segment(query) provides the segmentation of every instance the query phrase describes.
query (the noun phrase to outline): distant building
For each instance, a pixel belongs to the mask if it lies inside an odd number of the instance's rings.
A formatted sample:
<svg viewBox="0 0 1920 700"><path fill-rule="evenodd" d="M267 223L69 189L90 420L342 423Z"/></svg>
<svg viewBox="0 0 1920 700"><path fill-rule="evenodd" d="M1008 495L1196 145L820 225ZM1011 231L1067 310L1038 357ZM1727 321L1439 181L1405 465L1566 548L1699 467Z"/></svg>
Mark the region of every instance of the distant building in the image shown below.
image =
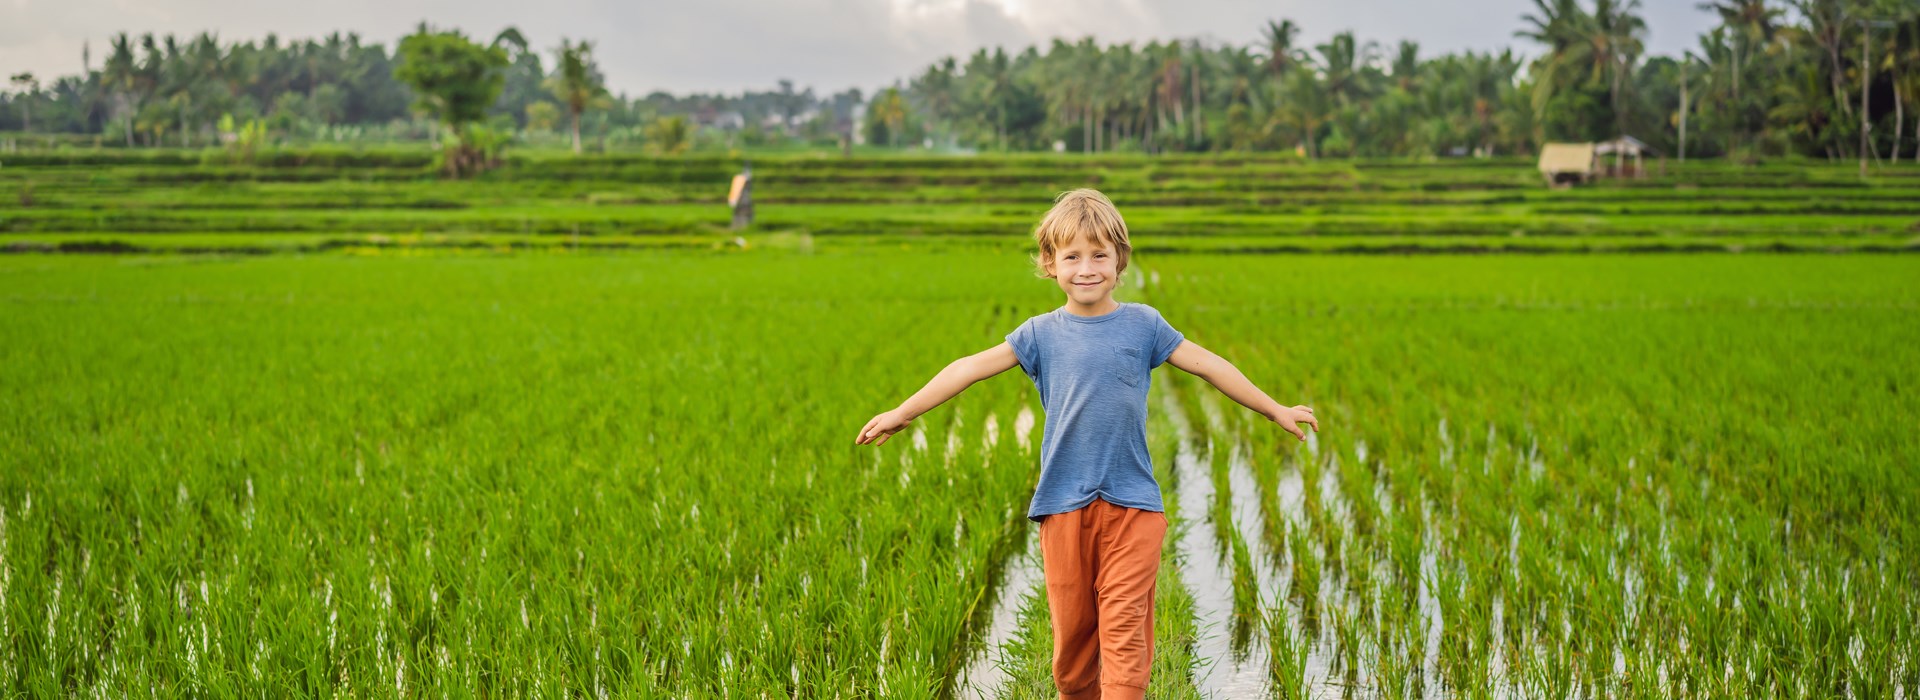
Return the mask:
<svg viewBox="0 0 1920 700"><path fill-rule="evenodd" d="M1644 156L1650 154L1660 158L1659 152L1632 136L1622 135L1613 140L1596 143L1548 143L1542 148L1538 168L1550 186L1560 187L1587 183L1598 177L1645 177Z"/></svg>
<svg viewBox="0 0 1920 700"><path fill-rule="evenodd" d="M1610 177L1642 177L1646 175L1643 163L1643 156L1649 154L1664 159L1661 154L1643 142L1629 135L1622 135L1613 140L1594 144L1594 155L1599 162L1596 165L1604 169L1604 175ZM1612 155L1611 164L1607 163L1605 156ZM1630 157L1631 163L1626 162Z"/></svg>
<svg viewBox="0 0 1920 700"><path fill-rule="evenodd" d="M1542 148L1538 168L1550 186L1563 187L1589 182L1594 174L1594 143L1547 143Z"/></svg>
<svg viewBox="0 0 1920 700"><path fill-rule="evenodd" d="M695 113L693 121L698 126L715 128L727 131L736 131L743 128L746 123L745 117L738 111L720 111L709 109L704 109Z"/></svg>

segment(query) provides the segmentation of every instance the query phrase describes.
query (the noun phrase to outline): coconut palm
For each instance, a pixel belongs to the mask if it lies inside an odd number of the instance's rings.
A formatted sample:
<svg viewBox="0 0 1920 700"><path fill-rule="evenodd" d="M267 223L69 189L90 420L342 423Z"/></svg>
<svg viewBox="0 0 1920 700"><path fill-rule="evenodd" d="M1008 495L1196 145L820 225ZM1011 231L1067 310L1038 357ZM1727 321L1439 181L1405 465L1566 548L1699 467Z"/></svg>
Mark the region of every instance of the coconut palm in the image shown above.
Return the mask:
<svg viewBox="0 0 1920 700"><path fill-rule="evenodd" d="M1804 27L1797 27L1792 33L1793 37L1827 59L1825 71L1827 75L1829 91L1842 113L1848 115L1852 113L1844 85L1845 66L1841 55L1845 37L1847 12L1841 0L1791 0L1796 12L1807 21Z"/></svg>
<svg viewBox="0 0 1920 700"><path fill-rule="evenodd" d="M1605 58L1608 78L1610 101L1617 133L1625 133L1628 114L1623 104L1627 96L1623 93L1632 85L1627 79L1633 72L1644 50L1645 22L1638 14L1640 0L1596 0L1595 18L1596 30L1588 39L1599 43L1602 48L1595 53Z"/></svg>
<svg viewBox="0 0 1920 700"><path fill-rule="evenodd" d="M31 111L32 102L39 91L39 84L32 72L23 72L11 76L10 80L16 91L17 97L23 111L23 131L32 132Z"/></svg>
<svg viewBox="0 0 1920 700"><path fill-rule="evenodd" d="M1584 85L1606 85L1615 129L1624 130L1627 80L1644 49L1642 38L1646 29L1644 21L1638 15L1639 0L1595 0L1595 9L1588 13L1577 0L1534 0L1536 11L1521 18L1531 27L1514 32L1516 36L1532 39L1547 46L1549 51L1535 63L1539 74L1533 97L1535 112L1544 112L1551 97Z"/></svg>
<svg viewBox="0 0 1920 700"><path fill-rule="evenodd" d="M556 99L567 108L571 121L572 150L576 155L582 152L580 129L581 117L587 108L604 104L607 92L603 85L604 80L592 58L592 43L583 39L577 43L563 38L561 44L554 52L557 64L554 72L548 79L547 86Z"/></svg>
<svg viewBox="0 0 1920 700"><path fill-rule="evenodd" d="M1266 25L1262 36L1265 50L1265 68L1276 78L1283 78L1285 74L1302 62L1300 55L1294 44L1300 29L1290 18L1277 22L1269 21Z"/></svg>
<svg viewBox="0 0 1920 700"><path fill-rule="evenodd" d="M901 134L908 114L907 104L898 87L888 87L877 96L870 107L874 117L887 127L890 145L898 149Z"/></svg>
<svg viewBox="0 0 1920 700"><path fill-rule="evenodd" d="M1324 88L1340 106L1348 106L1358 102L1367 95L1368 89L1363 80L1363 69L1377 57L1377 45L1371 42L1360 43L1351 30L1333 35L1328 42L1315 47L1321 58Z"/></svg>
<svg viewBox="0 0 1920 700"><path fill-rule="evenodd" d="M125 137L127 146L133 146L133 138L131 113L137 104L138 89L140 85L139 68L130 37L122 31L110 40L110 52L102 71L102 84L114 97L115 112L125 119Z"/></svg>
<svg viewBox="0 0 1920 700"><path fill-rule="evenodd" d="M919 76L910 83L910 90L922 99L932 120L946 127L954 117L958 101L957 87L958 81L956 61L950 56L931 65Z"/></svg>
<svg viewBox="0 0 1920 700"><path fill-rule="evenodd" d="M1263 60L1249 48L1228 46L1221 49L1220 60L1221 70L1218 74L1220 85L1219 91L1225 93L1227 103L1245 105L1250 108L1258 103Z"/></svg>
<svg viewBox="0 0 1920 700"><path fill-rule="evenodd" d="M1402 40L1399 44L1392 65L1392 73L1395 85L1400 89L1409 93L1417 93L1420 62L1418 55L1419 45L1414 41Z"/></svg>
<svg viewBox="0 0 1920 700"><path fill-rule="evenodd" d="M1295 137L1309 158L1318 158L1318 132L1332 119L1337 107L1322 83L1309 70L1295 70L1290 72L1280 85L1281 99L1269 122L1269 131L1285 133Z"/></svg>
<svg viewBox="0 0 1920 700"><path fill-rule="evenodd" d="M1775 40L1777 19L1783 14L1783 10L1769 6L1766 0L1721 0L1714 2L1703 2L1697 5L1699 9L1719 14L1723 24L1735 30L1735 41L1731 67L1733 97L1737 103L1740 99L1742 64L1743 57L1751 55L1756 44L1764 45Z"/></svg>

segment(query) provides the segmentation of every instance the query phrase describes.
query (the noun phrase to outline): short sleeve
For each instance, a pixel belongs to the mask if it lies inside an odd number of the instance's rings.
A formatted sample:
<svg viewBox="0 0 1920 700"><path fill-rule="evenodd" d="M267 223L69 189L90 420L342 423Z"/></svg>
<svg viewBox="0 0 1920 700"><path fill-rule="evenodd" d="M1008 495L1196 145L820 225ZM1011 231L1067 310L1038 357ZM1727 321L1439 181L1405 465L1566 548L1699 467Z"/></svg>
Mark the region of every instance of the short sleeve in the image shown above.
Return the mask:
<svg viewBox="0 0 1920 700"><path fill-rule="evenodd" d="M1185 340L1182 333L1174 329L1157 311L1154 315L1154 335L1151 367L1156 368L1165 362L1179 345Z"/></svg>
<svg viewBox="0 0 1920 700"><path fill-rule="evenodd" d="M1006 336L1006 340L1013 350L1024 372L1030 377L1037 378L1039 370L1038 364L1039 352L1034 324L1034 320L1030 318Z"/></svg>

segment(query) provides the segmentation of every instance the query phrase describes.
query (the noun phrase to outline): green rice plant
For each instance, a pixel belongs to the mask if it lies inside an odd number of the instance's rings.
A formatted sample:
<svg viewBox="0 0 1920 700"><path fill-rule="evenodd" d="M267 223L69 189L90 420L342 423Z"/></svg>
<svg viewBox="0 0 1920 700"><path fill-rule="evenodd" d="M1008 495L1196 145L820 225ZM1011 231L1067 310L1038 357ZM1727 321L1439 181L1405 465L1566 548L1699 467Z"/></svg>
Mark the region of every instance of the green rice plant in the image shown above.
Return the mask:
<svg viewBox="0 0 1920 700"><path fill-rule="evenodd" d="M1312 689L1306 676L1308 653L1312 643L1310 636L1296 631L1288 618L1286 605L1277 605L1266 611L1264 630L1268 640L1268 667L1277 695L1284 700L1301 700L1312 697Z"/></svg>
<svg viewBox="0 0 1920 700"><path fill-rule="evenodd" d="M538 254L502 254L489 233L385 246L344 232L274 232L320 223L283 211L258 232L100 233L108 241L169 238L178 251L226 238L296 254L339 236L367 248L352 255L0 256L0 403L0 693L27 696L158 694L625 694L649 696L942 695L978 644L980 602L991 596L1033 481L1036 401L1023 375L986 381L884 450L853 450L830 416L871 414L873 397L910 388L923 362L976 350L1059 300L1009 244L874 231L815 246L713 246L697 203L615 214L688 226L687 249L620 255L550 244ZM1920 276L1905 256L1228 256L1139 252L1122 298L1149 301L1192 339L1228 358L1277 398L1316 406L1326 432L1301 445L1247 411L1209 411L1194 380L1161 381L1191 416L1214 415L1215 460L1245 453L1259 494L1233 494L1233 460L1213 464L1214 515L1173 513L1176 536L1223 524L1240 608L1259 615L1277 688L1304 684L1308 655L1335 657L1343 687L1422 690L1457 696L1879 696L1915 693L1920 547L1911 382ZM360 183L292 195L376 203L369 220L476 221L515 246L543 241L496 219L512 187L483 181L432 209L432 186L381 200ZM1156 694L1193 696L1198 602L1181 578L1190 563L1168 556L1157 593ZM1003 228L1026 217L1015 210L908 205L814 207L783 226ZM59 217L100 217L107 188L151 186L113 168L188 168L134 162L87 174L31 175ZM1353 164L1309 171L1352 194L1419 192L1448 171ZM1016 692L1045 696L1045 616L1028 613L1011 649ZM1201 187L1210 163L1179 160L1135 175ZM1156 410L1150 441L1171 495L1173 432ZM1154 212L1141 219L1262 223L1235 212ZM594 221L586 182L549 222ZM1260 591L1261 545L1287 572ZM1703 187L1739 187L1758 175L1699 174ZM139 217L182 214L151 193ZM6 235L66 244L95 233ZM205 212L246 221L248 208L220 204ZM1045 162L972 165L1045 170Z"/></svg>

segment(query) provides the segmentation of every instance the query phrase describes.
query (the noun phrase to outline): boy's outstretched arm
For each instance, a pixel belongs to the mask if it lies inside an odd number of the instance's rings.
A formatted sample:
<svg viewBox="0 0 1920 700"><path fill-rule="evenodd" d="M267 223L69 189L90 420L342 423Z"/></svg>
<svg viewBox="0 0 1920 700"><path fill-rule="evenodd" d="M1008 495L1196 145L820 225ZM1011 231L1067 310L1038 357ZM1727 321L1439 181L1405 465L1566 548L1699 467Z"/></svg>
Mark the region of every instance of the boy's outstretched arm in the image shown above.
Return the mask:
<svg viewBox="0 0 1920 700"><path fill-rule="evenodd" d="M1290 407L1282 406L1253 384L1234 365L1190 340L1184 340L1170 355L1167 362L1182 370L1203 378L1228 397L1275 422L1301 440L1305 440L1306 434L1299 424L1309 424L1316 433L1320 430L1312 408L1303 405Z"/></svg>
<svg viewBox="0 0 1920 700"><path fill-rule="evenodd" d="M922 388L895 409L876 415L863 428L856 440L856 444L882 444L916 418L958 394L975 383L1018 365L1018 359L1010 344L1003 342L993 348L956 360L943 369Z"/></svg>

